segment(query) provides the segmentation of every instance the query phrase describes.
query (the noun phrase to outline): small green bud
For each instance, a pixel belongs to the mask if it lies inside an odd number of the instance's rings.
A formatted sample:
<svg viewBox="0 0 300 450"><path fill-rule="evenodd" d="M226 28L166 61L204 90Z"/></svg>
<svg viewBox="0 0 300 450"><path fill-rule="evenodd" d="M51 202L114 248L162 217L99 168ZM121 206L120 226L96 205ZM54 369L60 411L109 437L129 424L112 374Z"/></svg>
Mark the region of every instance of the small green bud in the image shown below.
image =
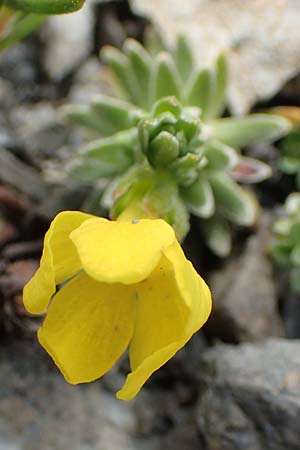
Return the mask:
<svg viewBox="0 0 300 450"><path fill-rule="evenodd" d="M153 117L157 117L166 112L168 112L172 113L175 117L179 117L182 111L182 107L181 106L175 97L169 96L171 97L164 97L156 102L153 107L152 112Z"/></svg>
<svg viewBox="0 0 300 450"><path fill-rule="evenodd" d="M162 168L167 166L171 163L178 157L179 153L179 143L176 137L166 131L162 131L153 139L149 146L148 154L148 158L153 167L158 168Z"/></svg>
<svg viewBox="0 0 300 450"><path fill-rule="evenodd" d="M174 162L170 168L171 172L175 178L177 183L181 186L188 186L192 184L197 178L199 174L199 170L202 166L202 160L205 164L205 158L200 154L189 153L184 156L178 159Z"/></svg>

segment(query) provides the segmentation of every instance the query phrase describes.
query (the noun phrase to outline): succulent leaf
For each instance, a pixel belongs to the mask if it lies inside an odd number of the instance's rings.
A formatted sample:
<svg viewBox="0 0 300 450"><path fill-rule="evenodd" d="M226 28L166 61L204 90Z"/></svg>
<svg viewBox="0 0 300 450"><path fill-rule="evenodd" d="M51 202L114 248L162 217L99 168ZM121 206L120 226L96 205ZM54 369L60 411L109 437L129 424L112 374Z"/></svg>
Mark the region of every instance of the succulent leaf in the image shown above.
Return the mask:
<svg viewBox="0 0 300 450"><path fill-rule="evenodd" d="M209 140L204 146L204 153L207 159L206 169L211 170L227 170L232 169L238 165L240 159L240 155L238 154L236 150L218 141Z"/></svg>
<svg viewBox="0 0 300 450"><path fill-rule="evenodd" d="M133 163L133 138L131 133L124 132L109 138L104 138L94 141L93 141L81 149L81 155L69 169L70 174L75 177L85 181L109 177L122 173Z"/></svg>
<svg viewBox="0 0 300 450"><path fill-rule="evenodd" d="M300 243L298 243L293 249L290 256L291 260L291 263L295 266L299 268L300 266ZM298 236L298 240L299 242L299 238Z"/></svg>
<svg viewBox="0 0 300 450"><path fill-rule="evenodd" d="M211 101L210 113L210 117L213 118L221 116L225 108L227 97L227 92L229 73L227 58L225 53L221 53L218 57L215 63L213 90L213 97Z"/></svg>
<svg viewBox="0 0 300 450"><path fill-rule="evenodd" d="M256 159L247 157L241 156L237 165L230 170L230 174L233 179L239 182L248 184L261 182L269 178L272 174L272 170L270 166Z"/></svg>
<svg viewBox="0 0 300 450"><path fill-rule="evenodd" d="M151 73L151 69L152 61L150 56L147 52L142 45L139 44L136 40L132 39L127 39L124 46L125 53L126 53L130 62L131 68L137 82L139 90L139 94L140 102L141 106L147 109L151 106L149 95L149 86Z"/></svg>
<svg viewBox="0 0 300 450"><path fill-rule="evenodd" d="M213 89L214 89L212 72L208 69L204 69L196 74L189 87L187 93L186 98L186 102L188 105L200 107L201 111L201 117L204 121L208 117L209 117L212 104Z"/></svg>
<svg viewBox="0 0 300 450"><path fill-rule="evenodd" d="M212 134L215 138L228 145L237 148L255 144L261 142L269 142L278 139L287 133L291 127L290 122L284 118L273 115L263 114L254 114L244 117L228 118L216 120L211 123L212 130Z"/></svg>
<svg viewBox="0 0 300 450"><path fill-rule="evenodd" d="M257 217L258 207L254 197L244 189L239 186L226 174L217 172L209 174L209 180L214 194L216 205L216 209L220 211L223 215L238 225L243 225L248 226L253 225Z"/></svg>
<svg viewBox="0 0 300 450"><path fill-rule="evenodd" d="M94 130L98 132L102 135L110 134L111 126L108 130L104 123L104 126L99 119L99 116L94 112L92 112L90 106L86 105L67 105L62 108L62 115L69 119L69 121L76 125L85 127Z"/></svg>
<svg viewBox="0 0 300 450"><path fill-rule="evenodd" d="M95 112L98 117L99 122L101 122L101 128L109 130L104 134L109 135L119 131L126 130L130 128L135 125L142 116L142 111L135 108L135 110L131 104L124 101L104 96L100 98L91 104L91 113Z"/></svg>
<svg viewBox="0 0 300 450"><path fill-rule="evenodd" d="M213 253L222 258L226 257L230 254L232 243L230 228L227 222L223 219L217 216L215 216L210 219L203 221L202 228L206 243Z"/></svg>
<svg viewBox="0 0 300 450"><path fill-rule="evenodd" d="M210 184L205 177L199 176L197 180L191 185L185 188L181 188L181 195L190 212L197 216L202 218L206 218L210 217L214 214L215 208L214 196L211 188Z"/></svg>
<svg viewBox="0 0 300 450"><path fill-rule="evenodd" d="M186 36L184 35L179 35L176 41L176 45L174 57L175 62L181 79L185 84L191 76L194 65L194 58L191 46Z"/></svg>
<svg viewBox="0 0 300 450"><path fill-rule="evenodd" d="M140 92L138 87L138 83L135 75L133 71L129 60L127 56L117 49L113 47L107 46L101 50L101 56L103 60L110 68L115 77L115 81L116 81L120 91L125 99L132 101L135 105L141 106Z"/></svg>
<svg viewBox="0 0 300 450"><path fill-rule="evenodd" d="M174 96L180 99L180 85L179 76L175 65L171 57L168 53L162 53L156 58L154 69L153 68L150 90L151 88L151 93L150 97L152 102L155 102L163 97L170 96Z"/></svg>

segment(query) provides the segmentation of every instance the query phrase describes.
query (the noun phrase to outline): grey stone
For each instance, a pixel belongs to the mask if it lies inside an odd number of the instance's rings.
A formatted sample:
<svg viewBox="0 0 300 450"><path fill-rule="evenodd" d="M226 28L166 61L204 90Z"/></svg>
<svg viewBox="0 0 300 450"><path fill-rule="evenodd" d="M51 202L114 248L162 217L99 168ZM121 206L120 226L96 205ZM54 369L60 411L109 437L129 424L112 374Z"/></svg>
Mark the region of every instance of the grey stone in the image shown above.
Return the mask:
<svg viewBox="0 0 300 450"><path fill-rule="evenodd" d="M293 341L273 339L260 344L244 344L237 347L226 345L221 345L207 352L202 359L202 371L200 375L200 385L202 392L197 408L198 428L205 442L205 450L300 450L300 429L299 425L300 407L300 340Z"/></svg>
<svg viewBox="0 0 300 450"><path fill-rule="evenodd" d="M71 386L67 384L57 370L53 368L45 353L35 343L14 343L1 348L0 371L0 446L8 445L7 449L26 450L64 450L68 449L77 450L120 450L135 449L132 436L136 428L136 418L134 414L132 404L118 401L109 393L102 389L98 382L82 386Z"/></svg>
<svg viewBox="0 0 300 450"><path fill-rule="evenodd" d="M300 61L299 57L300 49L300 0L215 0L170 0L166 1L156 0L131 0L131 5L135 12L151 19L156 26L163 32L163 36L170 42L174 41L174 36L180 33L186 33L194 47L195 59L202 65L210 64L221 50L227 49L231 72L231 81L229 95L229 104L232 112L238 114L245 113L255 103L259 100L268 98L274 95L286 81L300 72Z"/></svg>
<svg viewBox="0 0 300 450"><path fill-rule="evenodd" d="M0 148L0 181L12 186L22 193L31 198L41 200L46 194L46 186L40 174L34 169L20 160L9 151L4 148Z"/></svg>
<svg viewBox="0 0 300 450"><path fill-rule="evenodd" d="M85 385L73 386L67 384L48 356L35 341L29 340L2 343L0 349L0 450L83 450L202 450L198 438L193 410L197 396L187 404L181 401L176 384L179 378L178 372L170 383L163 385L153 377L151 381L132 402L123 402L116 399L114 393L122 384L124 377L118 365L102 379ZM181 352L180 360L185 359L188 354ZM192 384L190 378L187 383Z"/></svg>
<svg viewBox="0 0 300 450"><path fill-rule="evenodd" d="M241 255L232 259L222 268L211 275L209 282L213 296L213 311L208 326L210 333L228 342L256 341L267 337L283 335L283 327L278 310L277 297L273 275L272 263L266 252L269 239L269 228L270 218L266 215L262 215L257 233L249 238Z"/></svg>
<svg viewBox="0 0 300 450"><path fill-rule="evenodd" d="M63 122L60 116L58 109L54 105L49 102L44 101L31 104L27 104L19 105L11 109L9 116L10 120L14 127L15 134L18 140L26 151L30 158L38 162L47 157L53 157L61 146L65 144L68 140L69 130Z"/></svg>

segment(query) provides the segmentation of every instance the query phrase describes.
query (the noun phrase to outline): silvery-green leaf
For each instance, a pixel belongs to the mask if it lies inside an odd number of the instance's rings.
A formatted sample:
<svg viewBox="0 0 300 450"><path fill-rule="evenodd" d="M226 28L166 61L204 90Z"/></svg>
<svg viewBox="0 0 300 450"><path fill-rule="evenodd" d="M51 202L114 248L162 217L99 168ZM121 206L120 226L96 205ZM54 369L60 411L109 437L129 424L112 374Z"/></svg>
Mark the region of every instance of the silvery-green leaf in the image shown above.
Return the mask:
<svg viewBox="0 0 300 450"><path fill-rule="evenodd" d="M80 157L73 160L66 169L69 175L73 178L84 183L90 184L102 178L109 177L117 171L115 167L111 163L103 161L104 162L98 161L93 161L90 159Z"/></svg>
<svg viewBox="0 0 300 450"><path fill-rule="evenodd" d="M226 257L231 253L232 242L230 228L228 224L224 219L215 216L200 223L205 239L206 244L211 250L215 254L220 257Z"/></svg>
<svg viewBox="0 0 300 450"><path fill-rule="evenodd" d="M276 264L282 266L289 266L290 264L290 254L291 248L289 243L284 241L279 243L279 241L273 243L270 250L272 258L275 263Z"/></svg>
<svg viewBox="0 0 300 450"><path fill-rule="evenodd" d="M208 141L208 143L204 145L204 152L207 159L207 169L214 170L226 170L234 168L238 163L240 159L240 155L238 154L236 150L218 141Z"/></svg>
<svg viewBox="0 0 300 450"><path fill-rule="evenodd" d="M215 172L211 172L208 177L214 194L216 205L216 210L218 211L233 222L239 225L249 226L255 223L258 213L258 205L254 196L249 192L242 188L231 179L230 176L225 173Z"/></svg>
<svg viewBox="0 0 300 450"><path fill-rule="evenodd" d="M289 194L285 202L285 208L287 212L287 214L292 215L296 215L296 214L300 215L300 193L296 192Z"/></svg>
<svg viewBox="0 0 300 450"><path fill-rule="evenodd" d="M292 264L297 267L300 267L300 243L294 247L291 253L290 258ZM300 242L300 238L299 236L299 240Z"/></svg>
<svg viewBox="0 0 300 450"><path fill-rule="evenodd" d="M195 76L191 81L187 89L186 99L186 103L190 106L195 106L201 108L201 118L205 119L209 116L210 110L212 104L213 86L213 79L212 74L209 69L204 69L199 72L197 72Z"/></svg>
<svg viewBox="0 0 300 450"><path fill-rule="evenodd" d="M272 228L273 233L274 233L280 236L281 237L288 237L289 234L291 229L292 224L291 220L285 217L277 220L276 220Z"/></svg>
<svg viewBox="0 0 300 450"><path fill-rule="evenodd" d="M76 125L83 126L97 131L104 136L113 132L113 130L111 127L107 128L106 124L103 124L96 113L91 111L90 107L86 105L66 105L61 110L63 115L69 120Z"/></svg>
<svg viewBox="0 0 300 450"><path fill-rule="evenodd" d="M292 241L294 245L300 243L300 221L296 221L298 222L293 223L291 227L290 234L289 239L290 237L291 243Z"/></svg>
<svg viewBox="0 0 300 450"><path fill-rule="evenodd" d="M291 126L290 122L284 118L273 115L265 114L254 114L243 117L227 118L216 120L211 123L211 132L213 137L230 146L237 148L264 142L270 142L280 138L290 130Z"/></svg>
<svg viewBox="0 0 300 450"><path fill-rule="evenodd" d="M179 74L183 82L187 82L192 72L194 64L194 59L192 49L190 43L185 35L179 35L176 42L176 46L175 51L174 58Z"/></svg>
<svg viewBox="0 0 300 450"><path fill-rule="evenodd" d="M119 134L109 138L105 138L90 142L88 145L80 149L82 165L86 168L85 171L94 174L98 174L98 178L103 177L109 177L125 171L133 162L133 143L131 134L120 133ZM76 173L82 173L82 170L76 167ZM92 168L94 163L95 169ZM73 169L71 173L75 173Z"/></svg>
<svg viewBox="0 0 300 450"><path fill-rule="evenodd" d="M202 154L189 153L179 158L170 166L170 170L172 174L176 180L177 184L181 186L189 186L196 181L198 177L201 164L204 159L205 159Z"/></svg>
<svg viewBox="0 0 300 450"><path fill-rule="evenodd" d="M213 88L213 92L210 111L210 117L217 117L221 116L224 110L226 104L226 100L228 83L228 71L229 73L227 59L225 53L221 53L218 57L215 64L214 77Z"/></svg>
<svg viewBox="0 0 300 450"><path fill-rule="evenodd" d="M146 29L144 39L145 43L145 47L149 53L153 58L157 56L159 53L167 51L167 47L163 41L162 37L158 31L151 26L148 26Z"/></svg>
<svg viewBox="0 0 300 450"><path fill-rule="evenodd" d="M140 101L142 107L147 108L151 105L149 104L150 86L150 77L151 73L152 59L143 46L133 39L127 39L125 43L124 49L129 59L131 66L132 70L135 75L139 89L139 93Z"/></svg>
<svg viewBox="0 0 300 450"><path fill-rule="evenodd" d="M215 209L215 205L213 193L210 185L206 178L200 175L195 182L191 185L185 188L181 188L181 195L184 201L190 212L199 217L203 218L207 218L212 216Z"/></svg>
<svg viewBox="0 0 300 450"><path fill-rule="evenodd" d="M107 46L101 50L101 57L104 62L109 66L115 77L115 81L118 83L120 91L121 91L127 100L131 100L134 104L140 105L140 93L138 87L136 78L134 73L132 70L130 62L127 56L117 49L113 47Z"/></svg>
<svg viewBox="0 0 300 450"><path fill-rule="evenodd" d="M152 103L163 97L170 96L174 96L180 99L180 85L179 76L177 70L171 57L168 53L161 53L156 59L151 78L151 97Z"/></svg>
<svg viewBox="0 0 300 450"><path fill-rule="evenodd" d="M300 158L300 134L298 129L291 131L285 139L281 142L280 146L280 150L283 155L294 158L299 160Z"/></svg>
<svg viewBox="0 0 300 450"><path fill-rule="evenodd" d="M272 175L272 171L271 167L267 164L260 161L256 159L247 157L241 156L238 163L234 168L230 170L230 174L232 178L236 181L249 184L261 182L267 179Z"/></svg>
<svg viewBox="0 0 300 450"><path fill-rule="evenodd" d="M278 163L278 167L283 173L290 174L297 174L300 169L300 154L298 158L297 158L290 156L284 156L279 159Z"/></svg>
<svg viewBox="0 0 300 450"><path fill-rule="evenodd" d="M103 96L98 98L91 105L91 112L95 113L98 117L102 129L106 129L106 135L109 135L119 131L125 130L135 125L137 121L139 116L142 116L142 112L138 109L134 109L131 104L121 100Z"/></svg>

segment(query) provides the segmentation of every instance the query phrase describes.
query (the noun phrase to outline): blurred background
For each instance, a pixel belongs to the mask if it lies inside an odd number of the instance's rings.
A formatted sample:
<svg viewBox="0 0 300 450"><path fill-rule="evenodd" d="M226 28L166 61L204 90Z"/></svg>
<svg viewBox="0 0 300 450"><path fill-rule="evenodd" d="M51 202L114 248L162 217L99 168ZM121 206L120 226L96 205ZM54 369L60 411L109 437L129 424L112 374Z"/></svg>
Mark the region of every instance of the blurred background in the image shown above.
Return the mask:
<svg viewBox="0 0 300 450"><path fill-rule="evenodd" d="M195 219L184 245L185 251L213 290L214 309L209 322L178 354L153 376L136 399L130 402L117 401L113 394L121 385L128 368L125 358L104 378L88 385L69 386L36 341L36 331L42 319L29 316L22 304L22 288L38 267L44 235L54 214L63 209L83 209L89 192L87 186L63 177L63 165L70 155L86 138L81 128L70 125L63 116L61 108L70 103L88 104L97 94L107 92L107 73L99 58L99 52L105 44L121 48L127 36L143 42L150 27L155 27L170 46L179 33L185 33L192 44L196 62L202 67L212 64L220 51L227 50L230 74L226 115L241 115L251 112L264 111L277 106L289 106L297 136L300 118L300 0L147 0L115 1L87 0L85 6L74 14L50 17L35 33L0 54L0 450L300 450L300 295L289 283L289 267L282 269L274 264L268 252L273 222L284 214L284 201L289 194L298 190L294 175L300 168L300 137L296 138L293 154L299 165L294 171L280 171L278 163L282 155L283 142L261 143L243 149L245 156L256 158L271 166L273 176L253 188L262 206L260 218L255 227L243 229L236 227L232 229L233 242L231 255L222 259L213 254L202 239ZM294 266L295 278L300 277L299 263Z"/></svg>

